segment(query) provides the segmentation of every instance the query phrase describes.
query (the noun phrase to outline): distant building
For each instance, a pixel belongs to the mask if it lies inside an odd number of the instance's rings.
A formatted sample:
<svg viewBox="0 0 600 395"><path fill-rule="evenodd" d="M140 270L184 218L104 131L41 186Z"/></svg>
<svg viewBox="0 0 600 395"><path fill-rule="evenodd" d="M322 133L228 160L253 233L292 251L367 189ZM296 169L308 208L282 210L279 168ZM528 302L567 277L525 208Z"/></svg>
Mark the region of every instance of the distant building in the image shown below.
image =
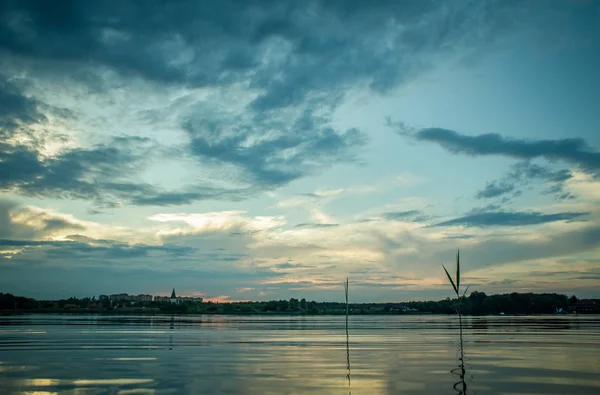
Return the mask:
<svg viewBox="0 0 600 395"><path fill-rule="evenodd" d="M576 313L600 313L600 299L580 299L575 305L573 309Z"/></svg>
<svg viewBox="0 0 600 395"><path fill-rule="evenodd" d="M111 301L122 302L150 302L153 300L153 296L148 294L132 295L125 293L119 294L113 294L108 297ZM100 300L104 300L101 295Z"/></svg>
<svg viewBox="0 0 600 395"><path fill-rule="evenodd" d="M132 300L132 296L131 296L126 293L123 293L119 294L111 294L109 298L110 298L111 301L130 301Z"/></svg>
<svg viewBox="0 0 600 395"><path fill-rule="evenodd" d="M173 303L175 304L185 302L192 302L199 303L203 302L203 297L177 297L176 292L173 288L171 296L155 296L147 294L131 295L125 293L106 295L100 295L99 300L108 303L109 299L112 302L129 302L133 304L137 302L146 302Z"/></svg>
<svg viewBox="0 0 600 395"><path fill-rule="evenodd" d="M168 302L170 301L170 297L166 296L155 296L154 299L155 302Z"/></svg>
<svg viewBox="0 0 600 395"><path fill-rule="evenodd" d="M203 298L201 297L180 297L177 299L181 302L182 301L191 302L195 302L199 303L203 302Z"/></svg>
<svg viewBox="0 0 600 395"><path fill-rule="evenodd" d="M153 296L148 294L141 294L134 297L135 302L136 301L141 302L152 302L153 300Z"/></svg>

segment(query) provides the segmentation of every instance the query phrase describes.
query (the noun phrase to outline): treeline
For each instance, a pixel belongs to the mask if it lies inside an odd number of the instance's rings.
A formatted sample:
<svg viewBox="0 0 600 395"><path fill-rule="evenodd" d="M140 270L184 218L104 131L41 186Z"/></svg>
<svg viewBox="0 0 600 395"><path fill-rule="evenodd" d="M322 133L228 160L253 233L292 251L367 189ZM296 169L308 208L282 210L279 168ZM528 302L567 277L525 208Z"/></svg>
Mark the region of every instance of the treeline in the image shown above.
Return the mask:
<svg viewBox="0 0 600 395"><path fill-rule="evenodd" d="M110 303L106 301L102 304L93 298L71 298L54 301L37 301L33 299L0 293L0 310L51 312L60 312L67 311L78 312L117 313L122 312L151 313L201 314L345 314L346 308L345 303L335 302L319 302L293 298L286 300L212 303L214 302L196 302L186 301L176 304L168 302ZM494 314L553 314L559 309L566 311L572 310L578 300L574 295L570 298L564 295L553 293L517 293L490 295L476 291L461 300L449 298L437 301L415 301L403 303L350 303L349 308L351 315L374 314L408 314L413 313L456 314L458 307L463 314L481 315Z"/></svg>
<svg viewBox="0 0 600 395"><path fill-rule="evenodd" d="M515 293L491 295L487 295L483 292L474 291L467 297L461 300L455 299L447 299L435 302L428 301L407 303L408 306L420 312L426 312L446 314L451 314L456 313L458 307L463 314L481 315L494 314L549 314L554 313L559 309L566 311L577 303L578 299L573 295L570 299L565 295L553 293L544 293L540 294L532 293Z"/></svg>
<svg viewBox="0 0 600 395"><path fill-rule="evenodd" d="M39 302L34 299L19 296L15 296L11 294L7 293L0 293L0 310L25 309L31 309L39 307Z"/></svg>

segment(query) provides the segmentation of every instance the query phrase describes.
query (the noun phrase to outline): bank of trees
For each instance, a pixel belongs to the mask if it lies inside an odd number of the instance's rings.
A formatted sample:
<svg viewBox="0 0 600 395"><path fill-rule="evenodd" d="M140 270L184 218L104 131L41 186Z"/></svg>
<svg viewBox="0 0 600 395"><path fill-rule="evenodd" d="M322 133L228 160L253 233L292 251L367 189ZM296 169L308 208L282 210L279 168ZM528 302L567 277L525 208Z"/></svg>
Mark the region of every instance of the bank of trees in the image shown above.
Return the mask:
<svg viewBox="0 0 600 395"><path fill-rule="evenodd" d="M463 314L481 315L494 314L552 314L558 309L567 310L577 302L577 298L554 293L535 294L531 293L514 293L494 295L487 295L483 292L474 291L468 296L461 300L449 298L437 301L415 301L403 303L350 303L350 314L397 314L416 313L455 314L458 306ZM106 311L113 313L134 309L138 312L154 313L159 312L167 314L277 314L345 314L346 308L345 303L308 301L304 299L292 298L287 300L260 301L221 303L184 301L175 305L169 302L150 302L140 303L133 306L129 303L106 303L100 308L93 309L94 312ZM8 310L17 311L32 310L49 312L64 309L85 310L95 302L94 298L72 298L53 301L42 301L6 294L0 294L0 310Z"/></svg>
<svg viewBox="0 0 600 395"><path fill-rule="evenodd" d="M447 299L435 302L411 302L407 303L408 306L420 312L426 312L448 314L456 313L456 307L460 308L461 312L465 314L481 315L494 314L549 314L554 313L558 309L568 310L569 306L577 302L576 296L569 299L566 295L551 293L544 293L540 294L532 293L514 293L491 295L487 295L483 292L474 291L467 297L461 300L455 299Z"/></svg>

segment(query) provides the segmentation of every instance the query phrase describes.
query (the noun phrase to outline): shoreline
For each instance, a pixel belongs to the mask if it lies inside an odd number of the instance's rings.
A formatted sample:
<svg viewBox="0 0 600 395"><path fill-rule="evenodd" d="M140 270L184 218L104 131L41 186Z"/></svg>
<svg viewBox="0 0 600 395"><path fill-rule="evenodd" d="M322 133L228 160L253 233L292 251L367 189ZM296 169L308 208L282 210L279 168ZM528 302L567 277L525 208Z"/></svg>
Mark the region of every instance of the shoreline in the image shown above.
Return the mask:
<svg viewBox="0 0 600 395"><path fill-rule="evenodd" d="M105 311L85 309L55 309L42 311L37 309L35 310L20 310L14 311L0 310L0 316L44 315L82 315L105 316L124 316L128 315L149 316L200 316L204 315L217 316L345 316L345 312L321 312L317 313L299 312L233 312L229 313L219 312L176 312L154 311L148 311L148 309L133 309L124 311L121 309L117 310ZM577 316L600 315L591 313L567 313L565 314L485 314L481 315L463 314L463 316L478 317L502 317L506 316L511 317L540 316ZM414 316L419 315L454 316L455 314L424 312L389 313L383 312L375 312L371 313L350 313L349 316Z"/></svg>

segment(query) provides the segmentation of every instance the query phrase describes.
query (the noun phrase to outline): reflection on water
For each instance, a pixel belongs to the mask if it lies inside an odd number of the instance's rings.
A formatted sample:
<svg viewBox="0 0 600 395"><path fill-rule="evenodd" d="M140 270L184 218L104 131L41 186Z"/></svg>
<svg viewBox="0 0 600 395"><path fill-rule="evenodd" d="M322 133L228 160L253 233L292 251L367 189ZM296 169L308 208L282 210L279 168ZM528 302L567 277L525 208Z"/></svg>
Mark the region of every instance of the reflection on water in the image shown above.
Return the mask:
<svg viewBox="0 0 600 395"><path fill-rule="evenodd" d="M453 386L458 395L467 395L467 384L465 380L465 373L466 375L465 364L464 349L463 332L462 317L459 313L458 317L459 319L459 358L458 356L459 363L458 367L451 370L451 373L459 376L459 381L455 382Z"/></svg>
<svg viewBox="0 0 600 395"><path fill-rule="evenodd" d="M349 332L349 328L348 315L346 315L346 359L347 375L346 375L348 383L348 391L349 395L351 394L351 372L350 357L350 353Z"/></svg>
<svg viewBox="0 0 600 395"><path fill-rule="evenodd" d="M462 317L462 334L458 316L352 316L345 329L345 317L335 317L137 316L0 316L0 394L41 393L73 394L77 393L110 394L146 393L161 394L197 393L206 394L342 394L351 391L353 395L466 393L473 394L600 394L600 316L506 317ZM350 334L352 334L352 360L350 360Z"/></svg>

